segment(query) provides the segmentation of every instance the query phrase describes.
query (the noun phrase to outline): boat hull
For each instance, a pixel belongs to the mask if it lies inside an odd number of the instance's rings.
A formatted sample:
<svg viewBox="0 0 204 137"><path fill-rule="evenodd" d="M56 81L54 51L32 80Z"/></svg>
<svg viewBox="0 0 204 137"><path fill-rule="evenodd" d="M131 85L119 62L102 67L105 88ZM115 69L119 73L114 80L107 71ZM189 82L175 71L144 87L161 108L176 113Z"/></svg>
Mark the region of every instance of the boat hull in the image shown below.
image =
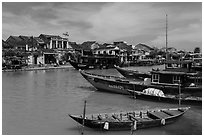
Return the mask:
<svg viewBox="0 0 204 137"><path fill-rule="evenodd" d="M70 117L79 123L83 125L83 122L84 124L84 126L98 130L105 130L114 131L119 130L117 131L126 130L136 130L146 128L162 126L173 123L189 109L189 107L185 107L187 108L180 108L182 111L179 110L179 108L173 110L169 109L157 110L143 112L142 111L143 115L141 118L139 115L140 112L139 111L137 115L136 112L134 116L132 114L135 112L125 112L125 115L122 111L124 117L128 117L127 116L130 118L124 120L120 119L115 119L111 116L114 114L115 115L121 115L116 113L106 114L105 115L107 115L107 118L103 117L102 119L92 118L91 119L90 113L84 120L84 122L82 116L76 115L69 115ZM107 123L108 123L108 127L105 128L105 127ZM104 114L96 114L98 115L102 115ZM163 112L164 110L165 112L165 113Z"/></svg>
<svg viewBox="0 0 204 137"><path fill-rule="evenodd" d="M164 97L152 95L149 95L138 91L128 90L126 91L129 92L131 96L135 99L151 100L155 101L160 102L172 103L179 104L179 100L178 96L176 97L171 97L167 95ZM198 98L200 99L192 98L193 99L188 98L190 99L181 98L180 100L180 104L193 105L197 105L201 106L202 104L202 99Z"/></svg>
<svg viewBox="0 0 204 137"><path fill-rule="evenodd" d="M133 85L126 83L128 84L123 85L125 84L121 85L120 83L112 81L111 82L109 81L103 80L105 79L101 79L97 77L94 77L93 75L93 77L82 72L81 71L82 76L88 81L97 89L100 91L115 93L119 94L123 94L128 95L128 93L125 89L124 87L129 87L129 88Z"/></svg>
<svg viewBox="0 0 204 137"><path fill-rule="evenodd" d="M71 60L69 60L69 62L76 70L83 69L81 70L86 69L90 69L90 66L86 64L80 64Z"/></svg>
<svg viewBox="0 0 204 137"><path fill-rule="evenodd" d="M145 85L144 82L137 82L122 78L118 77L111 78L110 76L104 76L93 74L88 73L83 71L80 71L81 75L88 81L97 89L101 91L104 91L113 93L124 94L128 95L127 89L132 90L138 91L142 91L145 89L150 88L154 88L162 90L164 93L165 94L171 94L175 95L179 94L179 87L177 86L172 86L158 85L148 84L150 85ZM181 89L181 93L187 93L194 96L202 97L202 87L182 87Z"/></svg>

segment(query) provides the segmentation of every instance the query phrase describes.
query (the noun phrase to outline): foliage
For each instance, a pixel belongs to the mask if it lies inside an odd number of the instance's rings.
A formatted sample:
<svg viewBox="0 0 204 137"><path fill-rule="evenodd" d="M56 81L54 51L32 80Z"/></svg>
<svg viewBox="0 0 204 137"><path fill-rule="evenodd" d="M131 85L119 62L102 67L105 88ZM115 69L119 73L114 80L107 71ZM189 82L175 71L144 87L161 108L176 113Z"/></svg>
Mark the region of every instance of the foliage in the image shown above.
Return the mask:
<svg viewBox="0 0 204 137"><path fill-rule="evenodd" d="M194 50L194 53L200 53L201 52L200 47L196 47Z"/></svg>

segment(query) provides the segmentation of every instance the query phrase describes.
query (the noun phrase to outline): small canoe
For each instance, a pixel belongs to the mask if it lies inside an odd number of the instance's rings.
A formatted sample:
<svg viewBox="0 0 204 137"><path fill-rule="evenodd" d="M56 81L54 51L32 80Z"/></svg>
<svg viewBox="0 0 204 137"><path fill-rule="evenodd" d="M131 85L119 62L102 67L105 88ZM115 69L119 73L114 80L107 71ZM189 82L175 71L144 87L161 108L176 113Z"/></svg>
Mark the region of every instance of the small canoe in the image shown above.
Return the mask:
<svg viewBox="0 0 204 137"><path fill-rule="evenodd" d="M158 94L154 92L155 94L143 92L144 90L142 92L140 91L131 90L127 90L128 94L129 92L130 94L133 98L147 100L155 101L159 102L176 103L178 104L179 102L179 98L180 100L180 104L196 105L200 105L201 107L202 103L202 97L191 96L188 94L173 95L169 94L164 94L161 96ZM153 89L152 87L151 89ZM157 88L156 90L158 90Z"/></svg>
<svg viewBox="0 0 204 137"><path fill-rule="evenodd" d="M84 126L98 130L109 130L107 131L116 130L136 130L144 128L148 128L153 127L162 126L173 123L174 122L187 111L190 107L181 107L179 108L175 108L159 109L135 111L124 112L97 114L87 114L84 120L82 115L71 115L69 114L70 117L82 125L84 122Z"/></svg>

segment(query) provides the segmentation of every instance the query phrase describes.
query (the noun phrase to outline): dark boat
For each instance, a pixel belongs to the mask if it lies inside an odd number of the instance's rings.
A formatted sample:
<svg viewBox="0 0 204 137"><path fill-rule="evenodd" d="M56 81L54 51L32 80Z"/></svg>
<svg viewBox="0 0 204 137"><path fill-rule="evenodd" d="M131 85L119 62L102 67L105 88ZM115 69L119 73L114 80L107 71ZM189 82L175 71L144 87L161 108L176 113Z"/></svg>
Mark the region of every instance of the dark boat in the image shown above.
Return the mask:
<svg viewBox="0 0 204 137"><path fill-rule="evenodd" d="M83 69L81 70L85 69L89 69L94 67L87 64L78 63L78 62L71 60L69 60L69 62L76 70Z"/></svg>
<svg viewBox="0 0 204 137"><path fill-rule="evenodd" d="M164 93L165 94L170 94L177 95L179 92L179 87L177 82L175 78L173 76L173 78L168 75L168 72L163 73L162 71L160 76L159 72L157 72L153 73L152 77L154 77L152 79L148 79L148 78L143 81L135 81L133 80L120 77L112 76L99 75L86 72L82 70L80 70L81 75L88 81L97 89L101 91L112 92L110 93L128 94L126 90L128 89L131 90L141 91L148 88L154 88L162 90ZM180 90L181 88L181 93L187 93L196 96L202 96L202 85L192 85L187 83L187 81L182 81L183 76L184 77L182 73L176 73L174 74L179 76L176 78L180 77L181 83ZM164 81L164 83L160 82L160 79ZM173 82L172 84L172 79L174 80Z"/></svg>
<svg viewBox="0 0 204 137"><path fill-rule="evenodd" d="M79 60L78 58L77 61L71 60L69 60L69 62L74 68L78 70L80 69L84 70L85 69L105 69L114 68L115 63L116 64L119 64L119 60L117 56L107 55L94 55L92 56L81 56Z"/></svg>
<svg viewBox="0 0 204 137"><path fill-rule="evenodd" d="M141 92L142 91L127 90L127 92L129 92L133 98L139 99L152 100L159 102L175 103L179 104L180 101L180 104L184 104L197 105L202 105L202 97L189 96L188 94L172 95L168 94L164 95L162 92L162 91L155 89L151 88L147 88L149 89L146 89Z"/></svg>
<svg viewBox="0 0 204 137"><path fill-rule="evenodd" d="M92 128L98 130L103 130L107 131L116 130L131 130L131 131L140 129L160 126L164 126L168 124L170 124L174 122L187 111L190 107L183 107L179 108L170 108L164 109L144 110L138 111L138 110L126 112L109 113L99 114L91 114L85 115L85 119L83 115L71 115L69 114L70 117L79 123L87 127Z"/></svg>
<svg viewBox="0 0 204 137"><path fill-rule="evenodd" d="M124 68L122 68L118 66L115 65L116 70L125 77L127 78L136 79L144 80L144 78L151 78L151 73L146 73L140 72L136 70L132 70Z"/></svg>

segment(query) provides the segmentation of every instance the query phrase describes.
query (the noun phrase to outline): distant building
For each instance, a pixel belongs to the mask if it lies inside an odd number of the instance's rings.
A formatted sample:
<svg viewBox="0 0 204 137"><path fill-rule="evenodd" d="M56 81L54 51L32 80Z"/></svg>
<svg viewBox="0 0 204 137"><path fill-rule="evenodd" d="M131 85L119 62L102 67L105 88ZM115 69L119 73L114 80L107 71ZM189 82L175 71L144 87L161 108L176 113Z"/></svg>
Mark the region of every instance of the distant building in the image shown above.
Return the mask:
<svg viewBox="0 0 204 137"><path fill-rule="evenodd" d="M171 53L177 52L177 49L173 47L168 47L167 50L170 54ZM166 52L166 47L164 47L160 49L162 52Z"/></svg>
<svg viewBox="0 0 204 137"><path fill-rule="evenodd" d="M104 46L103 45L101 46L93 51L95 55L116 55L114 56L119 55L119 48L116 46L112 45Z"/></svg>
<svg viewBox="0 0 204 137"><path fill-rule="evenodd" d="M6 44L7 43L13 47L15 49L26 50L26 45L27 43L22 39L18 36L11 36L6 40Z"/></svg>
<svg viewBox="0 0 204 137"><path fill-rule="evenodd" d="M109 44L105 43L104 44L99 46L100 47L93 50L94 54L99 55L107 55L118 56L120 61L120 62L127 63L129 62L127 61L129 61L131 57L130 56L132 48L132 46L131 45L127 45L126 42L120 41L118 42L113 42L113 44Z"/></svg>
<svg viewBox="0 0 204 137"><path fill-rule="evenodd" d="M137 43L136 47L135 45L132 51L132 55L133 61L136 60L141 59L139 60L144 59L146 58L146 56L150 55L151 51L155 50L154 49L144 44L139 43L138 45Z"/></svg>
<svg viewBox="0 0 204 137"><path fill-rule="evenodd" d="M14 47L12 46L6 42L7 41L2 40L2 49L12 49Z"/></svg>
<svg viewBox="0 0 204 137"><path fill-rule="evenodd" d="M87 41L85 42L84 42L80 45L81 49L82 53L81 51L82 55L83 56L93 55L93 53L94 49L96 49L100 47L100 45L95 41Z"/></svg>
<svg viewBox="0 0 204 137"><path fill-rule="evenodd" d="M43 42L40 38L31 36L25 36L19 35L21 36L10 36L6 41L6 43L10 45L12 47L14 48L12 49L19 49L25 51L37 51L35 50L43 48L45 44L44 41Z"/></svg>
<svg viewBox="0 0 204 137"><path fill-rule="evenodd" d="M63 38L59 36L55 35L52 35L40 34L39 38L43 40L45 42L47 50L48 49L59 49L57 50L65 49L69 49L73 48L69 45L68 38Z"/></svg>

